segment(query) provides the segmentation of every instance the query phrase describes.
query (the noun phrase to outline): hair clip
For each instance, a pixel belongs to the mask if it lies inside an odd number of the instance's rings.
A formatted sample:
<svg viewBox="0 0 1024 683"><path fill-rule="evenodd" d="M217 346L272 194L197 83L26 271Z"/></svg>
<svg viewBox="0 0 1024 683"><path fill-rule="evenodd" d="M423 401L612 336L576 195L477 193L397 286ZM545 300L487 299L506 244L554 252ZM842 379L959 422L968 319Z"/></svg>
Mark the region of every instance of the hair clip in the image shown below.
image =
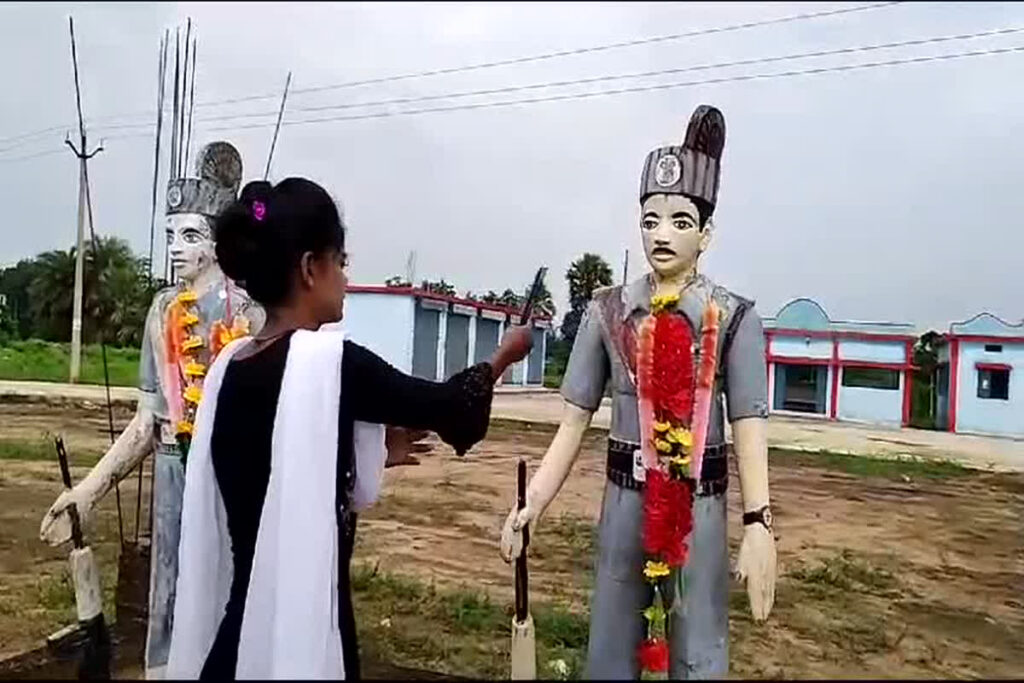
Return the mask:
<svg viewBox="0 0 1024 683"><path fill-rule="evenodd" d="M252 212L253 216L256 221L261 222L265 216L266 212L266 208L263 202L256 200L252 202Z"/></svg>

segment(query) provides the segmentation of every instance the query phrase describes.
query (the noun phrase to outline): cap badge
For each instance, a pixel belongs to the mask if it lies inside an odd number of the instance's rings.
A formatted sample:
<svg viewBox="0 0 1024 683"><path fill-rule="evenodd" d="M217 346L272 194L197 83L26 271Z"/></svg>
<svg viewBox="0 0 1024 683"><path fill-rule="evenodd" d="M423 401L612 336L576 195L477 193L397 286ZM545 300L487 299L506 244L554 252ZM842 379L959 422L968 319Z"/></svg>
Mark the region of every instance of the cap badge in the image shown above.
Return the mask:
<svg viewBox="0 0 1024 683"><path fill-rule="evenodd" d="M681 165L677 156L670 154L666 154L657 160L655 168L655 182L661 187L669 187L676 184L679 180L681 176Z"/></svg>

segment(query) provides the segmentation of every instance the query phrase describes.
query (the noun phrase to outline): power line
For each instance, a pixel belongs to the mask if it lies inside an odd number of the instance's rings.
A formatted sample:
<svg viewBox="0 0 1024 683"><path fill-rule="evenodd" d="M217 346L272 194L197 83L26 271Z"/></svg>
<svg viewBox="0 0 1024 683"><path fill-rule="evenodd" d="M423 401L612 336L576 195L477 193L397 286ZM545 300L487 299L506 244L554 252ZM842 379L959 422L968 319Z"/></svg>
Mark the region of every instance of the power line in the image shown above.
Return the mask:
<svg viewBox="0 0 1024 683"><path fill-rule="evenodd" d="M721 27L694 30L682 33L636 39L609 44L566 50L543 54L442 69L438 69L329 85L297 89L296 92L315 92L426 77L506 66L599 52L660 42L665 42L700 36L731 32L766 26L872 10L900 4L900 2L884 2L867 5L793 15L771 19L748 22Z"/></svg>
<svg viewBox="0 0 1024 683"><path fill-rule="evenodd" d="M892 67L909 64L1024 51L1024 45L1020 46L946 54L881 61L872 61L851 65L766 74L752 74L703 80L640 86L626 88L521 99L512 99L472 104L464 104L398 112L389 112L284 122L285 126L338 121L354 121L446 112L453 112L493 108L497 106L508 106L586 98L689 87L697 85L710 85L813 75ZM252 124L244 126L225 126L207 129L208 133L229 130L246 130L252 128L266 128L268 124Z"/></svg>
<svg viewBox="0 0 1024 683"><path fill-rule="evenodd" d="M673 89L703 85L709 85L853 71L900 65L916 64L974 57L1024 52L1024 46L1010 47L854 64L770 73L738 75L709 79L640 86L610 90L600 90L584 93L566 94L524 99L517 99L471 104L344 116L334 116L283 122L281 126L386 118L399 116L449 112L573 100L615 95ZM274 123L260 123L237 126L208 127L207 132L237 131L271 127ZM105 138L106 141L150 136L146 133L133 133ZM12 162L23 158L13 159L0 159L0 163ZM28 157L52 153L52 151Z"/></svg>
<svg viewBox="0 0 1024 683"><path fill-rule="evenodd" d="M293 108L294 112L309 112L412 103L437 100L500 94L512 92L570 86L629 79L662 76L682 73L740 66L746 66L804 59L875 51L1011 34L1024 31L1024 27L987 30L975 33L917 39L873 45L849 47L836 49L704 64L670 69L557 81L479 90L437 94L366 102L347 103ZM199 122L270 116L275 112L268 111L211 117Z"/></svg>
<svg viewBox="0 0 1024 683"><path fill-rule="evenodd" d="M437 76L515 65L656 43L673 41L694 37L732 32L768 26L879 9L903 3L894 1L799 14L666 35L635 39L607 44L455 67L414 72L341 83L293 89L294 95ZM197 108L277 98L277 92L196 103ZM0 139L1 144L65 129L67 125L51 127ZM138 112L96 118L89 122L140 116L153 116L156 112Z"/></svg>
<svg viewBox="0 0 1024 683"><path fill-rule="evenodd" d="M52 149L21 156L5 158L0 159L0 163L24 161L50 155L61 153L65 150L62 146L61 148Z"/></svg>
<svg viewBox="0 0 1024 683"><path fill-rule="evenodd" d="M543 97L472 104L357 115L320 118L286 122L282 125L296 125L337 121L358 120L430 113L478 109L590 98L604 96L671 89L696 86L821 74L939 61L990 55L1004 54L1024 51L1024 45L1014 47L971 51L967 52L846 65L774 73L741 75L702 80L632 87L583 93L556 95ZM251 124L241 126L209 127L208 132L265 128L270 124Z"/></svg>
<svg viewBox="0 0 1024 683"><path fill-rule="evenodd" d="M625 74L609 75L497 88L363 102L347 103L294 108L292 112L305 112L328 111L367 107L392 105L499 94L640 78L646 78L722 68L745 66L876 51L1014 34L1024 31L1024 27L1012 27L962 34L924 38L870 45L847 47L835 49L703 64L678 68ZM276 116L279 112L267 111L213 116L198 119L198 123ZM143 128L152 128L152 122L133 124L125 124L97 127L104 131Z"/></svg>

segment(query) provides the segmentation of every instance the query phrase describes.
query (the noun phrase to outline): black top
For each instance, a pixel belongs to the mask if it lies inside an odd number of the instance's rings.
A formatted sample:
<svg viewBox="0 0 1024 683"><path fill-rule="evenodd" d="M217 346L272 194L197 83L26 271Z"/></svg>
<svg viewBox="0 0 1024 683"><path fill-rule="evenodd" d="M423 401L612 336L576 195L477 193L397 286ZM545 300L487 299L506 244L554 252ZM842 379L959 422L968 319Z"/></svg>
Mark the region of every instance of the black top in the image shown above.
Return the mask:
<svg viewBox="0 0 1024 683"><path fill-rule="evenodd" d="M355 515L348 512L347 500L354 479L353 426L354 420L434 431L460 455L486 435L493 389L491 366L485 363L468 368L441 384L405 375L362 346L346 341L343 353L338 437L337 502L339 537L339 623L342 636L346 678L359 679L358 649L348 581L349 565L354 539ZM201 678L233 679L242 619L261 514L270 474L272 432L291 334L286 335L253 356L230 361L220 389L211 442L212 464L225 507L235 572L228 603L213 646L203 668Z"/></svg>

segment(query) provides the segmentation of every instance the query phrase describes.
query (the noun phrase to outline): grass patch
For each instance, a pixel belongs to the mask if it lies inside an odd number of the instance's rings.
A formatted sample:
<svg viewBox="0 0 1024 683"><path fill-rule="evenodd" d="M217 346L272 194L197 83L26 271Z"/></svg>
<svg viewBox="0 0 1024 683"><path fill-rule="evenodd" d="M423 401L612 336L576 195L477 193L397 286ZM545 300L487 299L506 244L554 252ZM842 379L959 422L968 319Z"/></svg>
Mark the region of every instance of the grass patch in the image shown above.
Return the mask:
<svg viewBox="0 0 1024 683"><path fill-rule="evenodd" d="M556 519L545 522L542 526L542 533L556 535L561 538L578 557L591 557L595 551L597 544L597 526L589 521L573 516L563 514Z"/></svg>
<svg viewBox="0 0 1024 683"><path fill-rule="evenodd" d="M801 583L823 586L844 591L852 591L887 596L891 596L899 584L895 575L884 569L874 566L867 561L859 558L849 550L844 550L824 558L811 565L799 565L787 574Z"/></svg>
<svg viewBox="0 0 1024 683"><path fill-rule="evenodd" d="M69 380L70 358L70 345L65 343L55 343L38 340L12 341L0 346L0 379L9 380L64 382ZM110 383L114 386L133 386L137 385L140 353L139 349L107 347L106 351ZM104 384L101 349L98 344L83 346L80 380L82 384Z"/></svg>
<svg viewBox="0 0 1024 683"><path fill-rule="evenodd" d="M439 590L433 584L380 571L374 566L355 565L352 572L351 582L363 656L406 666L477 678L508 678L512 611L511 605L498 604L485 594L466 587L455 590ZM531 606L536 628L539 676L551 677L560 672L571 678L579 677L585 655L587 635L587 615L570 612L557 605L535 604Z"/></svg>
<svg viewBox="0 0 1024 683"><path fill-rule="evenodd" d="M61 573L46 575L40 578L37 584L38 592L38 604L48 610L67 612L75 609L75 595L72 580L68 571L64 569Z"/></svg>
<svg viewBox="0 0 1024 683"><path fill-rule="evenodd" d="M875 477L896 480L919 478L923 479L938 480L970 476L976 476L977 472L958 463L946 460L915 458L886 458L873 456L841 454L824 450L813 452L798 451L774 447L769 450L771 463L795 468L808 467L838 471L856 476Z"/></svg>
<svg viewBox="0 0 1024 683"><path fill-rule="evenodd" d="M56 448L53 440L49 438L41 438L36 440L18 439L0 439L0 461L6 460L23 461L52 461L56 466L57 460ZM92 466L97 462L103 453L97 450L84 449L71 449L68 454L71 466Z"/></svg>

